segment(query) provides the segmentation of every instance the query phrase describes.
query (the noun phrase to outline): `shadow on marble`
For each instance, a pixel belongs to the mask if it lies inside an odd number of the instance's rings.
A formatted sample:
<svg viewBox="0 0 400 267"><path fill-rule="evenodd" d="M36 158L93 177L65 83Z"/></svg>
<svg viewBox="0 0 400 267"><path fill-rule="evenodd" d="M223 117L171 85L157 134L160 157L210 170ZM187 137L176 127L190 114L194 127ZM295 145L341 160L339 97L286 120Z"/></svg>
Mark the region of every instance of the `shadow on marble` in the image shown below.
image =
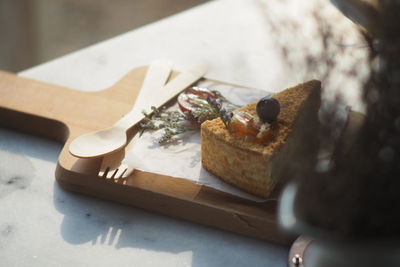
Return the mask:
<svg viewBox="0 0 400 267"><path fill-rule="evenodd" d="M32 161L34 159L39 159L43 161L54 163L57 162L58 154L61 150L61 145L52 141L38 137L36 137L6 129L0 127L0 200L13 192L28 189L30 186L37 172L36 168Z"/></svg>
<svg viewBox="0 0 400 267"><path fill-rule="evenodd" d="M60 226L60 235L65 242L72 245L107 246L116 251L127 248L174 254L178 254L187 252L191 254L191 267L234 266L279 266L278 261L283 267L282 259L286 258L287 248L261 241L244 237L223 231L145 211L140 209L65 191L58 185L53 175L61 145L43 138L35 137L4 129L0 129L0 176L8 178L4 182L9 183L18 171L20 176L34 178L35 184L31 191L53 201L54 208L63 216ZM14 179L14 191L32 187L31 180L26 180L26 184ZM13 188L9 188L2 193L9 195ZM1 184L0 188L4 188Z"/></svg>
<svg viewBox="0 0 400 267"><path fill-rule="evenodd" d="M26 158L30 157L50 162L56 163L58 160L58 156L61 151L63 144L57 142L53 140L31 135L8 129L2 128L0 126L0 136L3 140L3 142L0 142L0 150L9 152L15 154L19 154Z"/></svg>
<svg viewBox="0 0 400 267"><path fill-rule="evenodd" d="M3 150L0 147L0 199L7 196L13 192L17 190L23 190L28 188L32 182L35 171L34 166L28 158L12 152ZM25 166L22 169L21 166Z"/></svg>
<svg viewBox="0 0 400 267"><path fill-rule="evenodd" d="M60 188L57 183L54 183L54 205L64 216L61 226L61 235L66 242L77 245L90 243L94 246L105 245L115 249L130 248L144 249L144 250L177 254L184 252L192 252L192 267L217 266L266 266L277 263L274 259L286 257L286 248L253 239L242 237L231 233L152 213L136 208L68 192ZM252 255L253 259L246 258L241 255ZM248 264L254 261L254 265ZM244 253L236 253L239 251Z"/></svg>

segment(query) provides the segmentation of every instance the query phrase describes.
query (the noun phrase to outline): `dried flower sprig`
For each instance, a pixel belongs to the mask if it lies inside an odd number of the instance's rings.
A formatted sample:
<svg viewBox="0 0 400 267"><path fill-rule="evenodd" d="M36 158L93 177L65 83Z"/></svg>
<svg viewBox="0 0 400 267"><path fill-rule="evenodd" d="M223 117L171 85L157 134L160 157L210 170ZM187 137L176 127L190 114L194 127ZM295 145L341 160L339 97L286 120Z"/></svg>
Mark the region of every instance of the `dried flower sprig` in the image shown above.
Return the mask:
<svg viewBox="0 0 400 267"><path fill-rule="evenodd" d="M178 136L186 132L198 129L202 122L220 117L225 125L227 127L232 116L232 111L240 106L232 103L228 100L218 91L213 91L217 98L213 97L208 97L205 99L198 97L191 99L191 104L192 110L184 112L177 110L166 110L165 108L159 109L152 107L150 113L143 112L145 117L140 126L145 130L151 130L153 131L162 130L162 135L158 140L158 144L166 144L178 139Z"/></svg>
<svg viewBox="0 0 400 267"><path fill-rule="evenodd" d="M187 120L185 114L178 111L169 111L164 108L158 109L153 106L151 108L152 112L150 113L143 112L145 117L142 123L141 122L141 127L146 130L163 130L163 134L158 141L161 145L172 141L174 137L185 132L196 129L195 128L188 126Z"/></svg>
<svg viewBox="0 0 400 267"><path fill-rule="evenodd" d="M213 99L215 98L207 98L207 102L209 105L213 110L213 114L217 115L214 117L220 117L222 121L225 125L227 127L233 115L232 110L229 110L229 111L225 108L222 107L222 102L221 98Z"/></svg>

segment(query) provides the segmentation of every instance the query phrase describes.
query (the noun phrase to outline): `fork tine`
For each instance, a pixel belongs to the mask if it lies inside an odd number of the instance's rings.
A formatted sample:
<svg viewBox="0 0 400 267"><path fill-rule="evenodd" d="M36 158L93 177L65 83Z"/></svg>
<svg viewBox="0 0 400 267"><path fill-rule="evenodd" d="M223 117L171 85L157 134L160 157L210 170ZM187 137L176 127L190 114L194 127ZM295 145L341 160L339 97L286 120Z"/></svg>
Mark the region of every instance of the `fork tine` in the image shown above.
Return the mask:
<svg viewBox="0 0 400 267"><path fill-rule="evenodd" d="M125 167L121 168L120 169L120 175L119 173L118 178L123 178L125 173L127 172L127 168Z"/></svg>
<svg viewBox="0 0 400 267"><path fill-rule="evenodd" d="M125 164L121 164L119 167L112 171L108 173L109 174L105 176L107 177L105 178L110 179L116 180L127 177L125 175L129 169Z"/></svg>
<svg viewBox="0 0 400 267"><path fill-rule="evenodd" d="M107 178L107 175L110 169L109 167L105 168L104 170L102 169L100 169L98 176L103 178Z"/></svg>
<svg viewBox="0 0 400 267"><path fill-rule="evenodd" d="M124 174L123 172L123 177L125 178L131 175L135 169L133 167L127 166L126 166Z"/></svg>
<svg viewBox="0 0 400 267"><path fill-rule="evenodd" d="M110 179L115 179L115 178L117 174L119 169L118 168L108 173L107 178Z"/></svg>
<svg viewBox="0 0 400 267"><path fill-rule="evenodd" d="M116 154L112 155L112 157L108 156L103 157L103 160L99 171L98 176L105 179L114 179L112 180L122 179L127 177L133 172L134 168L129 165L131 164L126 163L125 160L126 151L128 151L133 148L134 144L141 134L139 130L131 139L127 146L121 151Z"/></svg>
<svg viewBox="0 0 400 267"><path fill-rule="evenodd" d="M122 183L122 182L124 179L123 174L125 171L125 169L123 168L118 168L116 171L115 175L113 179L114 182L117 183Z"/></svg>

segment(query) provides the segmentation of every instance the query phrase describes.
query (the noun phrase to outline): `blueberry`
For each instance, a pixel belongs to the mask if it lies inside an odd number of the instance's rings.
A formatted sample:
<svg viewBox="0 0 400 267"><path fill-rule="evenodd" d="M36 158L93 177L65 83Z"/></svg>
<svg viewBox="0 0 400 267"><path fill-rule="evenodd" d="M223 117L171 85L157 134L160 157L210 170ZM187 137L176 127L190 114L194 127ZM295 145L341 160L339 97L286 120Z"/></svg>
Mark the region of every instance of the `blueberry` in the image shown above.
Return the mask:
<svg viewBox="0 0 400 267"><path fill-rule="evenodd" d="M280 111L280 105L278 101L274 98L268 97L263 97L257 104L256 108L257 114L262 121L270 123L274 121L277 117Z"/></svg>

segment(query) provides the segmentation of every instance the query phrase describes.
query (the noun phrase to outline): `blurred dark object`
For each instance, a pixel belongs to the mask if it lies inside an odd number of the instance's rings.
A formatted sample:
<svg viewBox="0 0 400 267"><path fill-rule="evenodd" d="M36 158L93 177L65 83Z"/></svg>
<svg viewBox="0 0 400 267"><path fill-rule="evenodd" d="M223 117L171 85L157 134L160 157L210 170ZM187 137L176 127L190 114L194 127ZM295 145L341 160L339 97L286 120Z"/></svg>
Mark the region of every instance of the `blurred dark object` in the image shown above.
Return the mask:
<svg viewBox="0 0 400 267"><path fill-rule="evenodd" d="M359 25L367 31L367 32L374 33L379 30L376 28L377 24L375 20L379 18L378 9L378 0L330 0L340 11L354 22Z"/></svg>
<svg viewBox="0 0 400 267"><path fill-rule="evenodd" d="M362 88L363 100L366 106L365 120L359 131L355 133L354 141L349 149L343 149L342 143L335 143L335 149L325 169L307 168L301 173L294 174L299 178L287 187L282 196L280 211L281 224L288 230L314 238L314 251L308 255L309 262L303 266L400 266L400 217L398 213L400 209L400 42L400 1L394 0L378 1L375 9L366 8L356 5L362 1L335 1L341 10L364 28L362 33L369 48L369 63L370 73ZM335 124L327 124L322 127L321 132L328 133L335 129ZM329 135L324 134L319 142L331 142Z"/></svg>
<svg viewBox="0 0 400 267"><path fill-rule="evenodd" d="M327 240L314 240L305 236L300 236L294 243L290 250L288 259L289 267L346 267L355 267L360 266L365 267L388 266L388 267L397 266L400 261L400 257L398 245L394 243L389 243L364 240L352 240L348 242L334 242Z"/></svg>
<svg viewBox="0 0 400 267"><path fill-rule="evenodd" d="M370 48L370 75L363 87L363 99L366 104L366 119L364 124L356 135L354 143L350 149L344 154L337 154L343 149L337 144L329 169L321 172L314 169L306 170L300 183L298 196L299 216L311 224L343 236L377 238L400 238L400 218L397 214L400 209L400 63L398 59L400 53L400 36L397 32L400 28L400 1L384 1L385 5L380 6L381 16L374 18L378 31L373 37L365 36ZM322 142L329 141L322 138Z"/></svg>

